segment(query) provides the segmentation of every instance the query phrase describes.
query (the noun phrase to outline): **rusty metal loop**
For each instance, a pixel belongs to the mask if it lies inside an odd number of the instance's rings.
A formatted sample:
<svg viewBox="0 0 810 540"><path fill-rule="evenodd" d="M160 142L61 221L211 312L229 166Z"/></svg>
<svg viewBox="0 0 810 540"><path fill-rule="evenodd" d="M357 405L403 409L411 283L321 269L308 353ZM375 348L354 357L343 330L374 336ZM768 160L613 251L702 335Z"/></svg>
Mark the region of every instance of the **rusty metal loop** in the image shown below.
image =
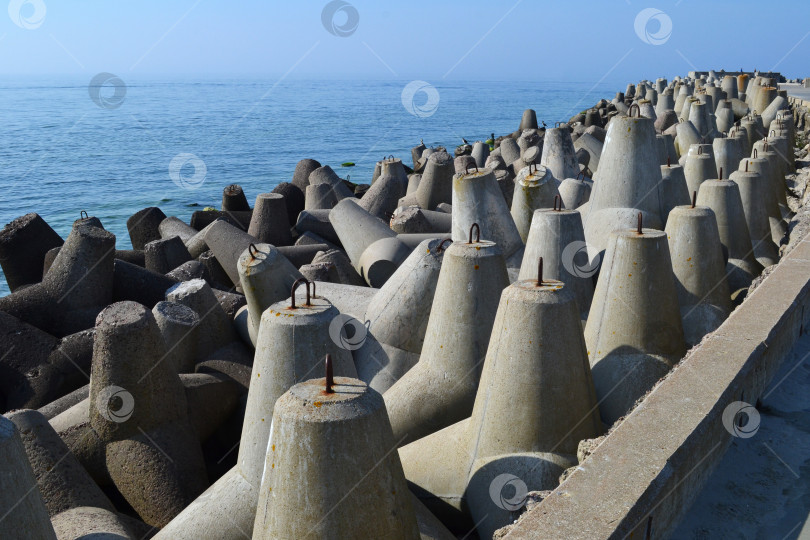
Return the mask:
<svg viewBox="0 0 810 540"><path fill-rule="evenodd" d="M758 152L756 148L754 149L753 150L753 158L756 159L758 158Z"/></svg>
<svg viewBox="0 0 810 540"><path fill-rule="evenodd" d="M81 210L80 213L80 219L89 219L89 215L86 210Z"/></svg>
<svg viewBox="0 0 810 540"><path fill-rule="evenodd" d="M561 211L562 209L562 200L560 195L556 195L554 196L553 209L555 211ZM559 204L559 209L558 206L558 202Z"/></svg>
<svg viewBox="0 0 810 540"><path fill-rule="evenodd" d="M635 107L636 110L638 114L637 114L636 118L640 118L641 116L640 112L640 108L638 104L634 103L629 108L628 112L628 116L632 118L633 116L633 108Z"/></svg>
<svg viewBox="0 0 810 540"><path fill-rule="evenodd" d="M586 176L583 170L582 170L577 174L578 175L574 178L578 180L580 179L580 175L584 181L586 178Z"/></svg>
<svg viewBox="0 0 810 540"><path fill-rule="evenodd" d="M669 155L667 158L667 167L670 168L671 166L671 158Z"/></svg>
<svg viewBox="0 0 810 540"><path fill-rule="evenodd" d="M768 152L769 150L769 144L767 140L767 138L765 138L765 139L763 142L763 150L764 152Z"/></svg>
<svg viewBox="0 0 810 540"><path fill-rule="evenodd" d="M440 242L438 246L436 246L435 251L437 253L441 253L445 250L444 244L448 241L452 243L452 238L445 238Z"/></svg>
<svg viewBox="0 0 810 540"><path fill-rule="evenodd" d="M311 306L311 302L310 291L309 287L310 281L303 277L297 279L293 284L291 290L291 300L290 309L296 309L295 300L295 292L300 284L305 283L306 291L306 306Z"/></svg>
<svg viewBox="0 0 810 540"><path fill-rule="evenodd" d="M475 171L476 173L479 172L478 168L476 163L468 163L466 167L465 168L465 174L470 174L470 168L471 166L475 167Z"/></svg>
<svg viewBox="0 0 810 540"><path fill-rule="evenodd" d="M333 387L334 385L334 381L332 359L330 354L326 354L325 361L325 388L324 393L329 394L334 393Z"/></svg>
<svg viewBox="0 0 810 540"><path fill-rule="evenodd" d="M248 251L252 258L256 258L257 254L258 256L259 251L257 247L254 243L250 243L252 244L249 244Z"/></svg>
<svg viewBox="0 0 810 540"><path fill-rule="evenodd" d="M472 238L473 230L477 231L476 232L476 243L480 243L480 227L478 223L473 223L470 228L469 235L468 244L472 244L473 243Z"/></svg>
<svg viewBox="0 0 810 540"><path fill-rule="evenodd" d="M695 190L692 195L691 208L695 208L696 204L697 191Z"/></svg>
<svg viewBox="0 0 810 540"><path fill-rule="evenodd" d="M698 155L702 155L703 153L703 148L704 147L700 146L698 148Z"/></svg>
<svg viewBox="0 0 810 540"><path fill-rule="evenodd" d="M723 169L721 166L719 169L719 180L723 180Z"/></svg>
<svg viewBox="0 0 810 540"><path fill-rule="evenodd" d="M643 213L639 212L637 218L637 234L641 235L643 234L642 225L642 214Z"/></svg>

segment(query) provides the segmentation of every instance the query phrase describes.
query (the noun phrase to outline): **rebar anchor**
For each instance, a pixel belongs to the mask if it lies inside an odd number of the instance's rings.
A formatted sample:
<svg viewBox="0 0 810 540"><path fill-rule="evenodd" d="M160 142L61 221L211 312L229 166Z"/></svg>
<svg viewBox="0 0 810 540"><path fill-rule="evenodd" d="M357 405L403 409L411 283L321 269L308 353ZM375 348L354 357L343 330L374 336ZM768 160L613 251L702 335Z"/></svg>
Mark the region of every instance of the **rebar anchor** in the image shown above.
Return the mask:
<svg viewBox="0 0 810 540"><path fill-rule="evenodd" d="M291 292L290 305L288 309L292 310L297 309L295 302L295 292L299 285L305 282L306 294L306 301L305 306L310 307L312 306L311 301L311 297L315 297L316 295L315 283L310 281L305 278L299 278L292 284ZM310 285L312 285L312 292L310 295Z"/></svg>

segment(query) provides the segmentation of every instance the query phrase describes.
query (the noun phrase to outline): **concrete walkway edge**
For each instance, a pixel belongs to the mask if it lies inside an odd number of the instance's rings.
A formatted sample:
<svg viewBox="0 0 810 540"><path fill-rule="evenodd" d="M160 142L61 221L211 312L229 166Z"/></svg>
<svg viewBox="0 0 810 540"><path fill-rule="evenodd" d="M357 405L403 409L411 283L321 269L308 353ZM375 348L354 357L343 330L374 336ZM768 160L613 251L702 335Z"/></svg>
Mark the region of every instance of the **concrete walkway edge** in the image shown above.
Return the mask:
<svg viewBox="0 0 810 540"><path fill-rule="evenodd" d="M722 421L724 410L735 401L755 403L800 335L807 330L807 322L810 317L810 238L808 234L780 263L718 330L689 352L679 365L670 373L557 489L521 519L505 538L509 540L523 539L618 538L653 539L668 538L692 503L716 465L722 458L732 438Z"/></svg>

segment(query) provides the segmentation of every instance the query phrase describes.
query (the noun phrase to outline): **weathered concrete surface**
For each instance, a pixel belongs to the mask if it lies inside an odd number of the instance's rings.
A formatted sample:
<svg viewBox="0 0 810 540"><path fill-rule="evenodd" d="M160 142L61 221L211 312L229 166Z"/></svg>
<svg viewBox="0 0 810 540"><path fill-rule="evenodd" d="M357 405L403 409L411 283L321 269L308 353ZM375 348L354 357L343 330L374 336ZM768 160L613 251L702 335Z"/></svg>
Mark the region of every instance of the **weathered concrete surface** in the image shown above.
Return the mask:
<svg viewBox="0 0 810 540"><path fill-rule="evenodd" d="M731 436L723 426L722 415L727 406L736 401L754 402L762 392L810 320L810 241L805 237L716 332L688 355L564 482L548 497L525 516L505 538L642 538L651 515L653 538L665 538L670 535L728 446Z"/></svg>

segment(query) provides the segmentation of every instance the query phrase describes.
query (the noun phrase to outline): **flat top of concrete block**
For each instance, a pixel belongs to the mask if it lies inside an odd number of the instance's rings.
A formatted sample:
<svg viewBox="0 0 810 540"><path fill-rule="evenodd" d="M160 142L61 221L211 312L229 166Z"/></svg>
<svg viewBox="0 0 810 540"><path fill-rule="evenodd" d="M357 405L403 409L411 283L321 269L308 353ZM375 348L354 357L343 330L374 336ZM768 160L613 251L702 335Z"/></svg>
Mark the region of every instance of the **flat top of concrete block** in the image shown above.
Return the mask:
<svg viewBox="0 0 810 540"><path fill-rule="evenodd" d="M155 305L154 310L158 312L165 318L170 320L176 324L187 326L193 326L201 321L199 316L192 308L174 302L162 301Z"/></svg>
<svg viewBox="0 0 810 540"><path fill-rule="evenodd" d="M106 327L130 327L143 326L148 324L148 309L144 306L136 302L130 301L123 301L112 304L99 313L96 320L96 326L103 325Z"/></svg>

